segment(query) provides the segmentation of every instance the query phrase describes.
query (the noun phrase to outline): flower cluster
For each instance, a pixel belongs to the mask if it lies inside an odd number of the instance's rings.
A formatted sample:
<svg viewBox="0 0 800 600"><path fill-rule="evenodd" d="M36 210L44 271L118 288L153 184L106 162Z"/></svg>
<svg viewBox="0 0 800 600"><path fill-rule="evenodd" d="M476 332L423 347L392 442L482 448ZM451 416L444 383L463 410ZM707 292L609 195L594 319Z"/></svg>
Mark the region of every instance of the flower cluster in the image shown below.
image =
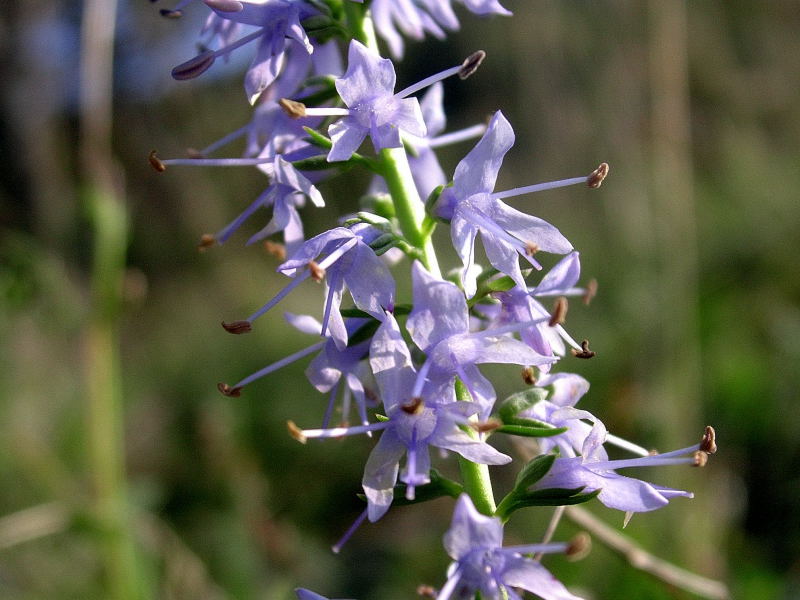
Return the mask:
<svg viewBox="0 0 800 600"><path fill-rule="evenodd" d="M594 499L629 515L661 508L675 497L693 495L616 473L629 467L686 464L701 466L715 449L713 429L707 427L700 444L658 455L608 433L600 418L575 406L590 386L580 375L555 370L563 358L593 358L588 341L578 343L564 328L569 296L591 300L596 284L581 285L580 254L552 223L510 207L505 198L574 184L598 188L609 172L605 162L586 175L496 192L495 184L505 156L514 145L513 127L499 110L484 124L445 134L441 79L474 74L485 55L479 50L459 64L397 91L394 62L379 55L375 31L385 40L393 57L402 56L404 36L415 39L459 28L451 0L202 0L208 10L201 54L173 69L175 79L193 79L239 47L256 47L244 81L247 98L255 107L251 123L186 158L159 159L154 152L149 159L159 172L171 165L256 167L270 179L267 189L215 235L203 235L202 248L227 241L261 208L272 210L270 219L247 243L283 235L283 245L270 238L267 246L283 260L276 270L290 281L248 318L222 323L227 331L240 335L309 278L325 286L318 316L285 314L290 324L318 341L232 385L218 384L223 395L237 398L246 386L288 364L314 354L306 373L312 386L329 397L320 428L303 428L289 421L289 432L299 441L363 434L377 437L361 481L367 507L334 549L338 550L362 522L380 520L395 502L421 502L444 495L457 499L451 526L444 537L444 549L454 561L436 597L440 600L521 598L521 589L552 600L576 598L532 556L547 553L576 554L586 543L549 543L502 547L503 528L511 513L522 508L574 504ZM300 211L308 199L319 208L326 204L316 184L354 168L368 169L374 177L361 211L306 241ZM497 504L484 465L503 465L514 460L488 443L497 434L537 439L539 455L520 468L514 488ZM481 364L513 364L522 370L525 389L500 403ZM443 276L430 235L437 226L449 226L453 247L461 263L450 276ZM480 137L449 176L437 162L436 148ZM444 460L459 460L463 481L449 480L431 466L434 447ZM410 265L412 298L397 298L396 263L405 258ZM510 14L497 0L460 0L475 15ZM209 157L239 137L247 140L243 157ZM605 446L616 445L637 458L610 460ZM299 600L324 599L313 591L297 589ZM162 13L175 17L191 2L185 2ZM481 265L476 241L479 236L487 264ZM547 261L539 253L561 257ZM346 65L339 48L346 45ZM341 424L330 426L337 413ZM557 299L550 310L546 298Z"/></svg>

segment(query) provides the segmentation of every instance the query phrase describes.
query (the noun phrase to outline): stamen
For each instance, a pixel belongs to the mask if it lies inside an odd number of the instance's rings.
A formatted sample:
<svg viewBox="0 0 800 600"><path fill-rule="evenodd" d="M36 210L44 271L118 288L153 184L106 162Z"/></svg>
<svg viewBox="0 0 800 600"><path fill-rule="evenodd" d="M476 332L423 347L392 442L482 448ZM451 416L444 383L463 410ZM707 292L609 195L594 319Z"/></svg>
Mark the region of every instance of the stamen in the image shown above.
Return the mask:
<svg viewBox="0 0 800 600"><path fill-rule="evenodd" d="M250 320L237 320L239 321L227 322L221 322L222 326L227 332L238 335L240 334L249 333L252 329L252 325Z"/></svg>
<svg viewBox="0 0 800 600"><path fill-rule="evenodd" d="M534 385L537 381L533 367L528 366L522 369L522 378L524 382L528 385Z"/></svg>
<svg viewBox="0 0 800 600"><path fill-rule="evenodd" d="M507 243L517 250L521 255L525 256L528 260L537 270L541 270L542 266L528 253L529 248L527 244L516 238L496 224L492 219L488 217L481 211L472 206L461 213L466 220L479 228L484 229Z"/></svg>
<svg viewBox="0 0 800 600"><path fill-rule="evenodd" d="M554 327L565 322L565 318L568 310L568 301L566 297L562 296L556 299L551 317L548 323L549 327Z"/></svg>
<svg viewBox="0 0 800 600"><path fill-rule="evenodd" d="M166 166L163 161L158 158L156 150L152 150L148 156L149 164L158 172L163 172L166 170Z"/></svg>
<svg viewBox="0 0 800 600"><path fill-rule="evenodd" d="M469 422L469 426L477 432L480 433L484 433L496 430L497 429L502 426L501 422L495 419L490 419L484 422Z"/></svg>
<svg viewBox="0 0 800 600"><path fill-rule="evenodd" d="M341 379L336 381L336 382L330 390L328 403L323 417L322 428L324 429L329 427L330 420L333 412L335 401L338 390L341 383Z"/></svg>
<svg viewBox="0 0 800 600"><path fill-rule="evenodd" d="M216 238L211 234L203 234L201 237L197 247L199 251L203 252L212 247L216 244Z"/></svg>
<svg viewBox="0 0 800 600"><path fill-rule="evenodd" d="M595 189L600 187L607 176L609 172L609 165L606 163L602 163L587 177L586 182L589 188Z"/></svg>
<svg viewBox="0 0 800 600"><path fill-rule="evenodd" d="M321 341L281 359L265 367L245 378L236 384L232 389L240 389L252 382L296 361L314 352L323 348L325 341Z"/></svg>
<svg viewBox="0 0 800 600"><path fill-rule="evenodd" d="M569 544L564 542L555 543L518 545L502 547L499 551L517 554L541 554L566 553L569 548Z"/></svg>
<svg viewBox="0 0 800 600"><path fill-rule="evenodd" d="M349 435L353 435L385 429L390 425L390 421L376 423L364 426L340 427L336 427L328 429L313 429L303 430L299 428L292 421L288 421L287 426L290 432L294 436L298 435L303 439L295 438L303 443L310 438L336 438Z"/></svg>
<svg viewBox="0 0 800 600"><path fill-rule="evenodd" d="M653 456L652 452L640 446L629 441L612 434L607 433L605 441L608 443L643 457L649 456Z"/></svg>
<svg viewBox="0 0 800 600"><path fill-rule="evenodd" d="M224 396L231 397L237 397L237 398L241 396L242 386L231 386L225 383L221 382L217 384L217 388Z"/></svg>
<svg viewBox="0 0 800 600"><path fill-rule="evenodd" d="M698 467L703 467L707 464L708 458L708 453L698 450L693 457L694 463L693 461L693 466Z"/></svg>
<svg viewBox="0 0 800 600"><path fill-rule="evenodd" d="M502 199L516 196L524 194L531 193L586 183L589 177L576 177L557 181L541 183L512 189L506 191L493 193L489 196L493 199Z"/></svg>
<svg viewBox="0 0 800 600"><path fill-rule="evenodd" d="M431 365L433 361L430 355L418 372L416 377L414 386L412 390L412 397L419 397L422 391L428 373L430 369Z"/></svg>
<svg viewBox="0 0 800 600"><path fill-rule="evenodd" d="M715 441L715 429L711 426L706 426L704 434L699 449L709 454L713 454L717 452L717 447Z"/></svg>
<svg viewBox="0 0 800 600"><path fill-rule="evenodd" d="M288 294L292 290L305 280L309 278L310 274L308 271L303 271L291 282L285 287L274 297L249 317L246 321L250 323L267 312Z"/></svg>
<svg viewBox="0 0 800 600"><path fill-rule="evenodd" d="M277 259L278 261L283 262L286 260L287 254L285 245L270 240L266 240L263 242L263 246L266 252Z"/></svg>
<svg viewBox="0 0 800 600"><path fill-rule="evenodd" d="M352 536L368 516L368 509L364 509L364 510L342 536L331 548L333 553L338 554L344 545Z"/></svg>
<svg viewBox="0 0 800 600"><path fill-rule="evenodd" d="M578 358L584 359L588 359L592 358L597 355L595 352L589 349L589 341L584 339L581 344L581 350L571 349L572 355Z"/></svg>
<svg viewBox="0 0 800 600"><path fill-rule="evenodd" d="M155 158L162 166L175 165L202 166L233 167L231 166L255 166L273 162L275 157L245 158L184 158L166 159L162 160ZM151 157L151 164L156 170L163 171L164 169L157 166L153 162Z"/></svg>
<svg viewBox="0 0 800 600"><path fill-rule="evenodd" d="M530 241L526 241L525 244L526 253L528 256L532 256L540 251L539 245L535 243Z"/></svg>
<svg viewBox="0 0 800 600"><path fill-rule="evenodd" d="M460 69L457 74L462 81L473 75L486 57L486 53L482 50L478 50L466 58L462 64Z"/></svg>
<svg viewBox="0 0 800 600"><path fill-rule="evenodd" d="M326 274L326 270L319 265L319 264L312 260L313 261L309 261L308 266L312 279L317 282L321 282L324 278Z"/></svg>
<svg viewBox="0 0 800 600"><path fill-rule="evenodd" d="M301 443L305 444L307 441L307 439L303 432L292 420L287 420L287 428L290 434L293 438Z"/></svg>
<svg viewBox="0 0 800 600"><path fill-rule="evenodd" d="M570 542L566 552L568 559L572 561L577 561L586 557L591 550L591 538L587 532L579 532Z"/></svg>
<svg viewBox="0 0 800 600"><path fill-rule="evenodd" d="M593 298L595 297L597 292L598 284L596 279L591 279L588 283L586 287L586 291L582 298L584 304L588 306Z"/></svg>
<svg viewBox="0 0 800 600"><path fill-rule="evenodd" d="M300 102L285 98L282 98L277 102L287 115L294 119L301 118L306 116L306 105Z"/></svg>
<svg viewBox="0 0 800 600"><path fill-rule="evenodd" d="M485 132L487 128L487 124L478 124L470 127L432 138L428 142L429 148L435 148L453 144L482 136Z"/></svg>
<svg viewBox="0 0 800 600"><path fill-rule="evenodd" d="M418 414L424 409L424 402L421 397L415 396L417 397L412 397L408 403L402 404L400 406L401 410L406 413L411 415Z"/></svg>

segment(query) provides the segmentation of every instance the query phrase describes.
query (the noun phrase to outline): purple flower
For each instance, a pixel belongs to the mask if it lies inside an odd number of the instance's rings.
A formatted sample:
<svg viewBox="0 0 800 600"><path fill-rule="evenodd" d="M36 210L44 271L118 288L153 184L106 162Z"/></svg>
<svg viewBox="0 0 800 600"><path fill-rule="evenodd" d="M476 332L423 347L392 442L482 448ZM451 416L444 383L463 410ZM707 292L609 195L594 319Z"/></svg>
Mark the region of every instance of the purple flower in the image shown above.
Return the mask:
<svg viewBox="0 0 800 600"><path fill-rule="evenodd" d="M598 498L605 506L630 513L651 511L665 506L672 498L680 496L692 498L692 493L651 484L641 480L616 474L616 469L631 467L660 466L680 464L702 465L704 459L700 455L705 443L663 454L623 460L609 460L603 446L607 434L604 424L594 417L594 426L582 445L582 456L557 458L549 472L534 485L531 489L546 489L551 488L574 489L582 488L584 493L600 490ZM584 411L575 411L578 418L593 418Z"/></svg>
<svg viewBox="0 0 800 600"><path fill-rule="evenodd" d="M463 293L455 284L437 278L426 271L418 261L412 267L414 306L406 325L413 341L428 357L418 376L414 395L418 395L426 376L433 384L452 387L456 375L467 386L474 400L481 407L480 418L486 418L490 413L496 397L493 386L480 372L476 365L486 363L503 363L541 366L553 360L538 354L525 344L505 334L524 329L536 324L532 321L516 323L506 327L476 332L469 332L469 314Z"/></svg>
<svg viewBox="0 0 800 600"><path fill-rule="evenodd" d="M331 600L326 597L304 588L298 588L294 590L298 600Z"/></svg>
<svg viewBox="0 0 800 600"><path fill-rule="evenodd" d="M499 518L482 515L475 508L469 496L463 494L458 499L450 528L444 537L444 546L454 562L449 569L447 581L437 597L438 600L471 600L478 591L485 600L500 600L507 597L513 600L521 600L521 596L512 588L522 588L546 600L581 600L570 592L538 562L523 555L537 553L570 553L570 545L565 543L539 544L502 548L503 527Z"/></svg>
<svg viewBox="0 0 800 600"><path fill-rule="evenodd" d="M493 117L486 132L473 149L457 166L452 186L443 190L435 209L437 216L451 222L451 235L454 246L463 263L462 282L468 297L475 295L477 273L474 261L475 238L480 233L489 262L499 271L511 277L520 288L526 287L518 262L518 256L523 256L534 268L541 269L541 265L532 256L540 250L564 255L572 250L572 245L555 227L543 220L518 211L505 204L501 199L531 192L583 183L597 187L607 171L607 165L601 176L596 172L586 177L579 177L492 193L503 158L514 142L514 132L505 117L498 111Z"/></svg>

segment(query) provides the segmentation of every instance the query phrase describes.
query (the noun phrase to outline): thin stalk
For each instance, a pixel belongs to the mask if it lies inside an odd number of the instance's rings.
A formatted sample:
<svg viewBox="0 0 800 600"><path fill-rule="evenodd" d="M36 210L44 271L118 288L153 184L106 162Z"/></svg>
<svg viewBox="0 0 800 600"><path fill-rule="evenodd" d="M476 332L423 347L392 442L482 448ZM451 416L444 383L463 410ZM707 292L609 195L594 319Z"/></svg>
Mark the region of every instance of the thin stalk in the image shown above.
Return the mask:
<svg viewBox="0 0 800 600"><path fill-rule="evenodd" d="M476 509L485 515L492 516L496 513L496 507L488 465L478 464L460 456L458 460L465 492L470 496ZM458 400L471 401L472 397L466 387L460 380L456 380L456 395ZM479 434L470 428L466 428L467 434L478 440Z"/></svg>

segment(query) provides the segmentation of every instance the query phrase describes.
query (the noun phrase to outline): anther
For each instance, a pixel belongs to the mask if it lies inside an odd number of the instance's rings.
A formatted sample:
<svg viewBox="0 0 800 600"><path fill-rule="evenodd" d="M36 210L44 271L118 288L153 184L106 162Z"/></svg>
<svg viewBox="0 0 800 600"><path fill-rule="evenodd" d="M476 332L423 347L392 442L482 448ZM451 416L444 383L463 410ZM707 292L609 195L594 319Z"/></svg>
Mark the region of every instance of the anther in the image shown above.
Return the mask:
<svg viewBox="0 0 800 600"><path fill-rule="evenodd" d="M317 282L321 282L324 278L326 273L325 269L319 266L319 264L314 261L309 261L308 266L311 273L311 278Z"/></svg>
<svg viewBox="0 0 800 600"><path fill-rule="evenodd" d="M148 155L148 159L150 164L156 171L160 172L164 172L166 169L166 165L158 158L156 150L152 150Z"/></svg>
<svg viewBox="0 0 800 600"><path fill-rule="evenodd" d="M435 599L438 594L437 590L433 586L422 584L417 587L416 592L420 597L426 598Z"/></svg>
<svg viewBox="0 0 800 600"><path fill-rule="evenodd" d="M305 444L308 441L302 430L292 421L288 419L287 424L287 428L289 433L293 438L301 443Z"/></svg>
<svg viewBox="0 0 800 600"><path fill-rule="evenodd" d="M195 78L199 76L212 66L216 58L215 52L207 50L172 69L171 74L174 79L179 80L187 80Z"/></svg>
<svg viewBox="0 0 800 600"><path fill-rule="evenodd" d="M533 367L529 366L523 368L521 373L523 381L528 385L534 385L537 381Z"/></svg>
<svg viewBox="0 0 800 600"><path fill-rule="evenodd" d="M198 250L202 252L212 247L216 244L216 238L211 234L203 234L197 246Z"/></svg>
<svg viewBox="0 0 800 600"><path fill-rule="evenodd" d="M488 431L493 431L504 425L496 419L490 419L481 423L470 423L469 426L473 429L479 433L485 433Z"/></svg>
<svg viewBox="0 0 800 600"><path fill-rule="evenodd" d="M528 240L525 244L525 251L528 256L533 256L538 253L540 249L539 245Z"/></svg>
<svg viewBox="0 0 800 600"><path fill-rule="evenodd" d="M589 305L591 301L596 295L598 287L597 279L591 279L588 283L586 287L586 291L582 298L584 304Z"/></svg>
<svg viewBox="0 0 800 600"><path fill-rule="evenodd" d="M238 320L240 321L226 322L222 322L222 327L228 332L234 334L242 334L250 332L252 329L252 325L250 321L244 320Z"/></svg>
<svg viewBox="0 0 800 600"><path fill-rule="evenodd" d="M700 445L700 450L708 454L713 454L717 452L717 447L715 441L715 429L711 426L706 426Z"/></svg>
<svg viewBox="0 0 800 600"><path fill-rule="evenodd" d="M405 404L401 404L400 408L404 412L408 414L419 414L424 407L424 400L420 397L413 397L409 402Z"/></svg>
<svg viewBox="0 0 800 600"><path fill-rule="evenodd" d="M287 115L295 119L301 118L306 116L306 105L300 102L285 98L282 98L277 102Z"/></svg>
<svg viewBox="0 0 800 600"><path fill-rule="evenodd" d="M166 18L173 19L177 19L183 16L183 11L179 10L167 9L161 9L159 12L161 16Z"/></svg>
<svg viewBox="0 0 800 600"><path fill-rule="evenodd" d="M591 549L591 538L587 532L580 532L573 537L568 546L565 554L570 561L577 561L582 559L588 555Z"/></svg>
<svg viewBox="0 0 800 600"><path fill-rule="evenodd" d="M568 310L568 299L562 296L556 299L551 317L548 323L549 327L554 327L565 322L566 315Z"/></svg>
<svg viewBox="0 0 800 600"><path fill-rule="evenodd" d="M693 466L698 467L704 467L708 460L708 454L701 450L699 450L694 453L693 458L694 459Z"/></svg>
<svg viewBox="0 0 800 600"><path fill-rule="evenodd" d="M264 240L263 246L266 252L277 259L282 262L286 260L287 253L284 245L280 243L269 240Z"/></svg>
<svg viewBox="0 0 800 600"><path fill-rule="evenodd" d="M236 0L203 0L205 4L211 8L224 12L241 12L244 8L242 3Z"/></svg>
<svg viewBox="0 0 800 600"><path fill-rule="evenodd" d="M609 172L609 165L606 163L601 163L587 178L587 183L588 187L595 189L600 187L607 176Z"/></svg>
<svg viewBox="0 0 800 600"><path fill-rule="evenodd" d="M206 156L200 151L194 148L190 147L186 149L186 153L189 158L195 159L199 159L206 158Z"/></svg>
<svg viewBox="0 0 800 600"><path fill-rule="evenodd" d="M217 386L218 391L225 396L237 398L241 396L242 386L238 386L232 387L228 384L220 382Z"/></svg>
<svg viewBox="0 0 800 600"><path fill-rule="evenodd" d="M460 70L457 72L460 79L464 80L470 76L475 72L486 57L486 53L482 50L478 50L466 58L462 64Z"/></svg>
<svg viewBox="0 0 800 600"><path fill-rule="evenodd" d="M589 341L585 339L581 344L581 350L579 351L573 348L571 351L572 355L578 358L584 359L588 359L592 358L597 355L595 352L589 349Z"/></svg>

